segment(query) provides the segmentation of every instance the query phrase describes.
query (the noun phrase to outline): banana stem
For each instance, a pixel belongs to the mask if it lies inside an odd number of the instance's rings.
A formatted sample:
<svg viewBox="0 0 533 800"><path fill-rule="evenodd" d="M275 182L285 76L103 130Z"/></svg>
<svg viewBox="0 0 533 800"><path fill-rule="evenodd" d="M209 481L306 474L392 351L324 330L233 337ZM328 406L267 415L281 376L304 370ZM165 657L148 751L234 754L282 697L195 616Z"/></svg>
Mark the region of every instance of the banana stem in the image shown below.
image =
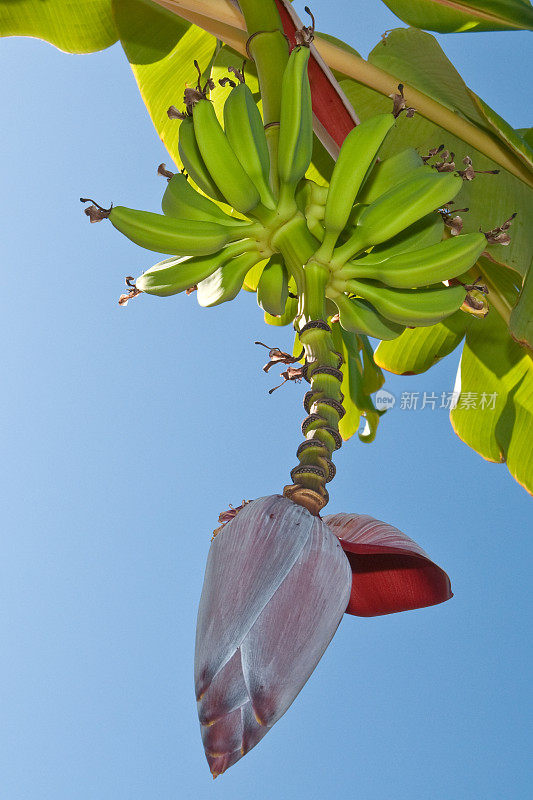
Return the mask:
<svg viewBox="0 0 533 800"><path fill-rule="evenodd" d="M282 255L292 274L299 277L299 291L301 299L301 320L303 324L298 333L305 354L306 378L311 386L304 399L304 407L308 415L301 424L305 439L297 449L298 465L290 472L293 483L284 487L284 494L317 516L329 501L326 485L335 475L335 468L332 462L332 453L341 447L342 441L339 431L339 421L344 413L341 390L342 376L340 369L343 359L335 350L330 328L326 321L325 288L329 279L329 270L327 265L314 261L312 257L319 244L307 229L304 218L300 215L292 219L276 232L273 243Z"/></svg>

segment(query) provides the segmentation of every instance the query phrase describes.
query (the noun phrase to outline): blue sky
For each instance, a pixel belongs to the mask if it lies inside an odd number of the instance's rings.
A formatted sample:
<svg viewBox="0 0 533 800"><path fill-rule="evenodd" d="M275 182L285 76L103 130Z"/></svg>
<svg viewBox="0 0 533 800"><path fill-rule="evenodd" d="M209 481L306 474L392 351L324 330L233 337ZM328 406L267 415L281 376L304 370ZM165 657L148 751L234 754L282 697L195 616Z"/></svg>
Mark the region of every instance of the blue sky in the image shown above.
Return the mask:
<svg viewBox="0 0 533 800"><path fill-rule="evenodd" d="M1 40L2 75L3 232L4 272L1 319L3 348L2 447L5 468L1 501L4 530L1 566L2 617L0 795L11 800L170 800L174 798L321 798L332 795L381 800L412 798L523 799L530 751L526 735L529 686L524 665L530 662L530 499L503 467L485 462L452 434L446 410L392 411L384 418L375 444L347 443L335 458L338 470L328 510L368 513L398 526L423 546L450 575L455 597L443 606L375 619L345 618L317 670L288 713L253 752L213 784L204 757L197 724L192 678L195 617L211 533L227 504L280 491L288 479L300 438L302 386L289 385L269 396L277 371L263 375L264 353L253 340L290 348L290 331L267 328L251 294L215 309L199 309L194 296L163 299L142 296L123 310L117 304L125 275L138 274L153 261L108 225L89 226L78 199L82 195L156 211L165 185L154 168L168 157L152 127L120 47L89 56L68 56L36 40ZM531 125L526 33L438 37L468 84L516 128ZM318 27L345 39L365 55L384 31L401 24L379 0L331 3L315 0ZM390 392L452 390L458 356L454 354L422 377L387 379Z"/></svg>

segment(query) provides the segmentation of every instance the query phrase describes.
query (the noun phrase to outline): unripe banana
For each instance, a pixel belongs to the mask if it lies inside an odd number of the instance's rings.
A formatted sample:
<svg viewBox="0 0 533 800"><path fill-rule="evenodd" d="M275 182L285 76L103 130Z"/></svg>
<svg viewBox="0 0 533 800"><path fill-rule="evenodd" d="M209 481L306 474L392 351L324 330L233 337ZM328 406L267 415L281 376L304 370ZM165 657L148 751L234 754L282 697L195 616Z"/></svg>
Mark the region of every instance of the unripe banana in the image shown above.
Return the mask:
<svg viewBox="0 0 533 800"><path fill-rule="evenodd" d="M178 220L150 212L118 206L114 206L108 216L114 227L136 244L149 250L175 255L203 255L215 253L230 242L245 237L243 232L215 223L190 220Z"/></svg>
<svg viewBox="0 0 533 800"><path fill-rule="evenodd" d="M247 214L255 209L260 202L259 192L239 161L217 117L213 104L208 99L200 99L193 108L194 133L203 160L214 182L230 206L243 214Z"/></svg>
<svg viewBox="0 0 533 800"><path fill-rule="evenodd" d="M268 262L268 259L264 259L253 266L246 275L243 284L243 289L252 293L256 293L260 277L264 268Z"/></svg>
<svg viewBox="0 0 533 800"><path fill-rule="evenodd" d="M343 293L330 297L337 307L339 315L339 322L344 329L351 332L368 335L383 340L391 340L398 337L406 327L393 322L379 314L373 306L364 299L356 298L349 298Z"/></svg>
<svg viewBox="0 0 533 800"><path fill-rule="evenodd" d="M196 191L183 173L176 173L170 179L162 199L162 210L165 215L180 219L198 220L216 222L220 224L238 227L248 223L233 217L227 214L215 203L205 196Z"/></svg>
<svg viewBox="0 0 533 800"><path fill-rule="evenodd" d="M184 119L180 124L178 145L179 154L185 169L194 182L205 194L218 201L225 202L225 198L216 185L210 175L201 155L195 136L193 119L189 116Z"/></svg>
<svg viewBox="0 0 533 800"><path fill-rule="evenodd" d="M159 296L168 296L177 294L199 283L211 275L214 271L232 258L243 254L243 242L237 242L226 247L216 253L203 256L189 257L174 257L163 260L147 270L135 281L136 288L143 292Z"/></svg>
<svg viewBox="0 0 533 800"><path fill-rule="evenodd" d="M258 251L241 254L231 259L219 267L207 278L197 284L197 299L200 306L211 307L234 299L242 287L245 276L252 266L263 258Z"/></svg>
<svg viewBox="0 0 533 800"><path fill-rule="evenodd" d="M279 254L275 254L270 259L263 271L259 280L257 288L257 301L260 307L266 312L272 316L282 316L285 310L288 294L288 274L283 259Z"/></svg>
<svg viewBox="0 0 533 800"><path fill-rule="evenodd" d="M354 255L370 246L379 244L391 238L430 212L442 206L453 199L462 187L462 178L452 173L439 173L420 167L414 174L367 206L359 218L356 229L346 243L336 249L332 261L334 265L342 265Z"/></svg>
<svg viewBox="0 0 533 800"><path fill-rule="evenodd" d="M200 281L209 276L218 266L220 257L218 253L207 256L191 257L172 257L159 262L138 277L135 283L136 288L143 292L159 296L169 296L177 294L195 285Z"/></svg>
<svg viewBox="0 0 533 800"><path fill-rule="evenodd" d="M464 300L466 292L462 285L450 287L438 284L421 289L405 289L389 288L374 281L358 280L353 279L346 282L347 289L369 301L381 315L398 324L414 327L422 327L436 324L452 314L459 309Z"/></svg>
<svg viewBox="0 0 533 800"><path fill-rule="evenodd" d="M444 222L438 213L432 212L387 241L372 248L368 254L364 254L353 261L348 262L347 266L358 262L360 258L364 258L367 264L377 264L402 253L412 252L436 244L442 240L444 229Z"/></svg>
<svg viewBox="0 0 533 800"><path fill-rule="evenodd" d="M339 235L346 225L355 199L369 172L373 168L377 153L385 138L396 121L392 113L373 116L354 128L347 136L342 145L332 173L325 209L324 219L325 237L317 258L328 262Z"/></svg>
<svg viewBox="0 0 533 800"><path fill-rule="evenodd" d="M326 198L327 200L328 187L320 185L309 179L304 178L299 183L296 189L295 198L297 207L305 216L308 228L318 241L322 241L324 237L324 228L322 222L324 218Z"/></svg>
<svg viewBox="0 0 533 800"><path fill-rule="evenodd" d="M269 182L270 164L269 152L262 119L249 86L244 83L240 83L232 89L224 105L224 126L226 135L233 150L245 171L256 187L260 196L261 202L264 206L271 209L275 209L275 202Z"/></svg>
<svg viewBox="0 0 533 800"><path fill-rule="evenodd" d="M325 206L328 192L328 186L321 185L308 178L304 178L298 183L295 194L295 198L298 209L305 215L310 211L319 219L324 219Z"/></svg>
<svg viewBox="0 0 533 800"><path fill-rule="evenodd" d="M298 311L298 299L288 295L284 311L280 316L276 316L272 315L267 312L264 313L264 320L266 324L279 327L291 324L294 320Z"/></svg>
<svg viewBox="0 0 533 800"><path fill-rule="evenodd" d="M303 45L294 48L291 53L283 75L281 99L280 124L278 151L278 170L282 203L286 203L292 200L298 182L304 177L312 158L313 137L313 125L311 95L307 70L310 52L308 47Z"/></svg>
<svg viewBox="0 0 533 800"><path fill-rule="evenodd" d="M401 288L409 288L425 286L457 277L472 267L486 247L486 239L483 233L471 233L450 238L421 249L392 256L377 264L372 258L372 253L368 256L348 263L338 275L337 279L370 278L392 287Z"/></svg>
<svg viewBox="0 0 533 800"><path fill-rule="evenodd" d="M358 197L359 202L369 204L386 192L390 190L407 178L419 167L423 166L424 162L418 153L412 148L408 148L376 164L362 187Z"/></svg>

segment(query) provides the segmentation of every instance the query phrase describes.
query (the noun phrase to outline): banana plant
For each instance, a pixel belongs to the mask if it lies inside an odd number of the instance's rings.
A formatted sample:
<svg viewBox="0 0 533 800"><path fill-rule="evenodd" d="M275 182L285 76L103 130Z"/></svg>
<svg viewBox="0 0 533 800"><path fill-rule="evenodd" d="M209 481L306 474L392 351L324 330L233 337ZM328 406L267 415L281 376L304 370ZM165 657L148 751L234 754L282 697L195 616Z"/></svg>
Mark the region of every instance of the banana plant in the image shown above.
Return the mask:
<svg viewBox="0 0 533 800"><path fill-rule="evenodd" d="M302 437L288 483L280 491L222 514L210 548L198 618L195 665L195 686L204 751L215 778L252 749L290 706L324 653L344 613L371 616L433 605L451 598L450 579L412 540L388 524L353 512L320 516L329 501L328 485L335 476L334 453L353 435L363 414L369 427L359 438L371 442L381 416L371 396L384 383L381 368L404 373L421 372L465 342L458 377L458 393L490 387L500 399L473 420L455 407L451 424L464 441L487 459L505 461L523 487L533 492L533 464L530 445L533 425L531 241L530 226L533 157L527 132L516 132L465 85L431 36L416 29L391 31L364 60L346 44L316 33L314 17L304 25L287 0L240 0L239 6L226 0L124 0L72 6L53 0L45 5L27 0L0 3L0 32L39 36L70 52L88 52L121 40L153 122L178 170L158 169L167 182L160 214L82 198L91 223L106 221L141 248L168 256L129 281L123 304L143 294L165 297L188 291L205 307L233 300L242 289L256 293L267 324L294 326L296 346L292 354L270 348L270 362L286 365L285 380L307 380ZM412 5L420 28L456 30L530 27L528 4L462 3L457 15L428 1ZM403 15L405 3L388 4ZM374 354L369 337L381 341Z"/></svg>
<svg viewBox="0 0 533 800"><path fill-rule="evenodd" d="M391 88L402 81L405 106L416 108L416 116L397 125L383 144L379 157L396 156L409 145L423 155L443 141L458 163L469 157L480 172L500 171L496 179L464 181L456 206L470 209L460 220L464 233L477 232L482 225L493 227L501 243L491 249L490 261L481 257L463 282L476 281L489 289L488 305L506 324L501 330L511 348L514 342L524 351L528 368L533 339L533 285L530 267L533 256L531 231L532 141L528 130L515 131L464 84L433 37L415 28L394 30L378 43L365 62L350 46L319 32L315 37L309 70L314 117L313 159L306 175L319 188L328 183L341 143L357 121L387 110ZM71 52L84 52L104 48L118 37L126 53L154 125L178 167L184 167L178 145L179 126L167 116L166 109L176 102L176 84L196 84L197 74L191 59L184 54L193 52L206 71L218 81L230 65L238 68L247 54L244 18L238 8L225 0L147 2L143 0L106 0L99 9L87 2L72 7L55 0L43 4L34 0L17 3L0 3L0 34L38 35ZM476 30L475 21L494 12L513 21L514 29L528 26L530 3L516 0L513 4L461 3L461 13L469 15L470 24L452 29ZM379 417L370 396L357 406L350 394L351 418L364 416L374 438ZM442 3L426 0L416 5L420 26L430 29L436 13L444 13ZM289 3L276 0L285 33L290 38L300 23ZM491 447L475 444L478 439L468 434L468 419L457 433L482 456L495 451L495 439ZM531 436L533 408L528 400L525 412L514 416L523 421L515 437ZM505 293L489 272L493 264L502 266L505 277L514 282L514 291ZM257 95L257 78L253 60L246 59L247 82ZM229 87L211 98L220 116ZM516 211L511 237L497 230ZM310 225L317 210L320 217L324 204L307 202ZM265 314L265 320L274 325L290 322L289 317ZM529 470L518 481L532 492L533 478ZM507 401L500 395L493 422L501 415ZM285 56L279 40L275 52L280 63ZM506 462L506 447L500 448L497 462ZM257 291L257 284L245 280L243 288ZM276 105L264 111L267 120L275 115ZM506 367L494 361L494 375ZM526 368L526 385L531 383L531 370ZM512 475L517 476L516 468L507 461ZM350 382L358 383L352 368ZM452 213L447 222L460 215Z"/></svg>

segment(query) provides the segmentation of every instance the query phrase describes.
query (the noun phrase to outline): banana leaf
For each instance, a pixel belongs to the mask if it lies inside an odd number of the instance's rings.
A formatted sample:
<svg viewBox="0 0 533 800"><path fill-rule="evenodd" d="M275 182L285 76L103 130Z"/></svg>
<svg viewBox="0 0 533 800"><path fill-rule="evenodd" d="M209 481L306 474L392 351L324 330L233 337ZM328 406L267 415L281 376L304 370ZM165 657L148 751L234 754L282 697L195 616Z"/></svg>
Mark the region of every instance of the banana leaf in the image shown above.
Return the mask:
<svg viewBox="0 0 533 800"><path fill-rule="evenodd" d="M374 354L376 364L389 372L400 375L413 375L425 372L456 349L464 339L468 327L472 324L483 324L483 320L477 320L460 310L442 322L432 326L421 328L406 329L399 337L391 341L380 342Z"/></svg>
<svg viewBox="0 0 533 800"><path fill-rule="evenodd" d="M464 442L486 459L498 463L506 462L511 475L529 492L533 492L533 361L530 355L507 335L505 324L498 314L490 313L482 323L469 327L458 371L455 389L456 405L450 414L452 428Z"/></svg>
<svg viewBox="0 0 533 800"><path fill-rule="evenodd" d="M63 51L71 53L88 53L106 49L118 39L112 15L111 0L46 0L38 0L0 0L0 36L27 36L45 40Z"/></svg>
<svg viewBox="0 0 533 800"><path fill-rule="evenodd" d="M178 152L179 121L168 119L167 110L171 105L183 108L183 91L186 85L195 86L199 76L194 65L195 58L202 68L210 66L220 46L214 36L156 4L142 0L112 0L114 18L120 41L128 59L141 94L156 130L176 165L182 167Z"/></svg>
<svg viewBox="0 0 533 800"><path fill-rule="evenodd" d="M494 31L527 29L533 31L533 10L529 0L455 0L451 3L447 0L383 0L390 10L406 23L412 26L441 33Z"/></svg>

